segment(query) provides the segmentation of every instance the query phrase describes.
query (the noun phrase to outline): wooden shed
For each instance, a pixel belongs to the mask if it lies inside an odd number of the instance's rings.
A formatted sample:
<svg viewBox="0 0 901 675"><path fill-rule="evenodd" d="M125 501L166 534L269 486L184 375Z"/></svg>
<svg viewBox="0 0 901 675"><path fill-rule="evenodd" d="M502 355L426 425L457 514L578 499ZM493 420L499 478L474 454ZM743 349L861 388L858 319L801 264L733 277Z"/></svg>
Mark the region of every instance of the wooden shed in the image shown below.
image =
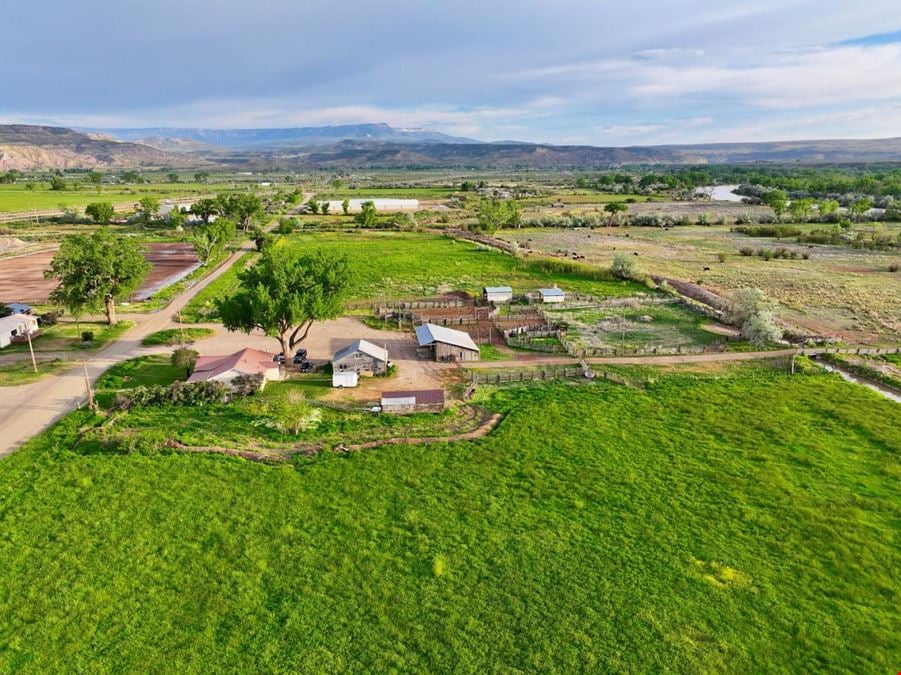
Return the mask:
<svg viewBox="0 0 901 675"><path fill-rule="evenodd" d="M417 412L440 412L444 410L445 402L445 392L442 389L399 391L382 392L381 401L382 412L396 414L405 414Z"/></svg>
<svg viewBox="0 0 901 675"><path fill-rule="evenodd" d="M388 354L387 350L363 339L354 341L354 342L335 353L333 357L333 372L353 372L359 375L381 375L387 372L389 364Z"/></svg>
<svg viewBox="0 0 901 675"><path fill-rule="evenodd" d="M477 361L480 357L479 348L468 333L433 324L426 323L416 327L416 335L420 347L430 349L436 361Z"/></svg>

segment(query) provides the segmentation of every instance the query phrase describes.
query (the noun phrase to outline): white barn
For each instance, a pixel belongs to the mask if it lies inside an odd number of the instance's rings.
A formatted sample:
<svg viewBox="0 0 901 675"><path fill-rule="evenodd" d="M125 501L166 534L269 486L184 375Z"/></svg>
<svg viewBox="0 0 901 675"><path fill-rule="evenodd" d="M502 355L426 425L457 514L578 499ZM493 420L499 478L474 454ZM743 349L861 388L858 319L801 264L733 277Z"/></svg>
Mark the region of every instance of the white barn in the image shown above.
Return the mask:
<svg viewBox="0 0 901 675"><path fill-rule="evenodd" d="M556 287L538 289L540 296L543 303L563 303L565 300L565 292L561 289L555 286Z"/></svg>
<svg viewBox="0 0 901 675"><path fill-rule="evenodd" d="M494 303L504 303L512 301L513 293L511 286L490 286L483 289L483 294L486 301Z"/></svg>

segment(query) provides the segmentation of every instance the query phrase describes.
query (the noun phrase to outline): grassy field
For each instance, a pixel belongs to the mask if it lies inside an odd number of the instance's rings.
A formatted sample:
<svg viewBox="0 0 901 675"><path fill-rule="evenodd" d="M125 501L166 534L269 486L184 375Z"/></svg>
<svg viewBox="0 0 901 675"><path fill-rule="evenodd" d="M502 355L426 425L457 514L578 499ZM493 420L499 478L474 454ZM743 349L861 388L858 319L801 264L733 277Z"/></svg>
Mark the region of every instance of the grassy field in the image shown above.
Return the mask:
<svg viewBox="0 0 901 675"><path fill-rule="evenodd" d="M30 357L11 363L0 363L0 386L15 386L34 382L73 366L75 362L59 359L36 359L39 371L35 374Z"/></svg>
<svg viewBox="0 0 901 675"><path fill-rule="evenodd" d="M568 337L579 346L585 348L609 348L646 349L655 347L670 348L694 345L706 345L722 341L723 337L702 328L710 319L680 304L669 304L663 305L646 304L633 307L619 307L559 310L552 310L548 313L555 320L562 321L567 327Z"/></svg>
<svg viewBox="0 0 901 675"><path fill-rule="evenodd" d="M161 200L183 198L211 194L232 189L232 184L178 183L161 183L134 185L104 185L100 193L92 186L78 184L76 189L68 189L64 191L54 191L49 189L49 183L36 183L35 190L27 190L24 183L0 185L0 213L11 212L27 212L37 210L59 209L61 206L81 208L92 202L105 201L115 204L134 204L146 196L153 196Z"/></svg>
<svg viewBox="0 0 901 675"><path fill-rule="evenodd" d="M238 260L228 269L199 292L187 303L181 313L181 320L185 322L202 322L216 320L215 306L215 299L222 298L235 291L240 285L237 273L256 259L256 253L248 253Z"/></svg>
<svg viewBox="0 0 901 675"><path fill-rule="evenodd" d="M648 291L645 286L617 280L593 280L573 272L544 270L539 262L520 260L498 252L448 238L429 234L366 231L353 233L322 233L293 235L284 239L284 245L303 250L326 249L348 255L357 277L352 301L420 298L453 291L465 291L479 295L484 285L506 284L523 291L554 284L565 289L595 294L601 297L615 297ZM186 321L204 321L215 317L213 307L214 299L232 291L238 284L236 267L231 269L198 294L188 305L182 315Z"/></svg>
<svg viewBox="0 0 901 675"><path fill-rule="evenodd" d="M896 404L828 375L785 376L757 368L709 375L661 375L645 392L603 383L549 385L480 392L480 403L506 414L499 430L481 441L429 446L391 446L349 455L327 453L292 465L272 466L223 457L147 452L123 455L75 442L79 427L92 419L79 411L4 461L0 479L0 671L166 671L601 671L894 672L901 652L898 600L898 436L901 414ZM163 430L190 433L176 417Z"/></svg>
<svg viewBox="0 0 901 675"><path fill-rule="evenodd" d="M840 334L850 341L895 339L901 327L901 304L894 289L899 275L889 271L889 264L899 259L897 253L860 250L828 245L799 245L790 240L760 239L732 232L727 227L683 226L670 229L643 227L625 227L594 230L526 229L501 232L501 238L525 244L536 250L552 253L560 250L580 252L593 264L608 266L617 252L638 253L638 265L642 271L699 283L725 294L736 288L759 287L780 304L780 315L816 334L831 332ZM777 259L766 261L757 256L745 257L738 252L745 245L754 249L783 247L810 255L810 259Z"/></svg>
<svg viewBox="0 0 901 675"><path fill-rule="evenodd" d="M158 331L147 336L142 341L142 345L147 346L163 345L172 346L183 344L191 344L199 340L211 337L216 334L214 330L208 328L188 327L187 328L169 329Z"/></svg>

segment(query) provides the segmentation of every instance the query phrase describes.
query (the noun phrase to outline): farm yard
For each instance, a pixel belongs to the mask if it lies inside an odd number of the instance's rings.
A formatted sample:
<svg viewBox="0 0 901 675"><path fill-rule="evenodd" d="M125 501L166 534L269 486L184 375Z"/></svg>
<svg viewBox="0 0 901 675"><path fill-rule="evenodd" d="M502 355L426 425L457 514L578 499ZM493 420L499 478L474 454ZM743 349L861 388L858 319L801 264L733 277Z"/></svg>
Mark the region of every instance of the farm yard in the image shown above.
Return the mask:
<svg viewBox="0 0 901 675"><path fill-rule="evenodd" d="M759 365L712 372L660 371L644 391L607 383L561 383L480 390L476 403L504 416L497 430L480 440L447 445L391 446L349 454L326 452L275 465L155 449L168 437L196 443L298 442L249 424L243 410L218 410L186 423L187 408L125 412L112 429L128 438L130 451L104 444L98 417L78 411L3 462L0 556L6 563L0 582L0 670L32 670L141 668L303 670L488 670L498 662L520 670L551 668L643 671L657 669L768 671L785 667L877 672L892 668L899 650L892 572L901 562L894 542L898 512L891 456L898 451L898 406L832 375L786 375ZM329 411L315 433L332 442L370 434L371 418ZM151 364L106 378L104 387L153 381L156 366ZM392 418L389 423L423 432L454 421L452 416ZM265 392L274 398L299 385L315 400L316 386L285 384Z"/></svg>

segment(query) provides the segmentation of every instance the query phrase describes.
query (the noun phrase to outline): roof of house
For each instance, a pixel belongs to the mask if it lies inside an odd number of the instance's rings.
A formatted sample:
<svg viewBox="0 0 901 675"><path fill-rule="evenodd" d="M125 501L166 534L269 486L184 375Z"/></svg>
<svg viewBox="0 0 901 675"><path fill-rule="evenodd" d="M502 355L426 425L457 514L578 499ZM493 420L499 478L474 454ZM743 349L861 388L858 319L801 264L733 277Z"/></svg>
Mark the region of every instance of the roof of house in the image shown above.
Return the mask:
<svg viewBox="0 0 901 675"><path fill-rule="evenodd" d="M14 330L24 323L36 325L37 319L38 318L31 315L17 314L13 314L5 317L0 317L0 331L6 332Z"/></svg>
<svg viewBox="0 0 901 675"><path fill-rule="evenodd" d="M363 339L360 339L341 349L333 355L333 360L338 360L358 351L384 362L388 362L388 354L387 350Z"/></svg>
<svg viewBox="0 0 901 675"><path fill-rule="evenodd" d="M413 398L416 405L432 405L443 404L445 400L445 392L441 389L433 389L429 390L393 391L382 392L381 396L382 402L399 399L408 399Z"/></svg>
<svg viewBox="0 0 901 675"><path fill-rule="evenodd" d="M509 286L488 286L484 288L484 293L512 293L512 288Z"/></svg>
<svg viewBox="0 0 901 675"><path fill-rule="evenodd" d="M556 287L546 288L539 289L539 293L543 296L560 297L565 296L565 292L561 289Z"/></svg>
<svg viewBox="0 0 901 675"><path fill-rule="evenodd" d="M479 347L474 342L468 333L461 331L434 324L427 323L416 327L416 334L420 346L426 346L438 342L451 345L470 350L479 351Z"/></svg>
<svg viewBox="0 0 901 675"><path fill-rule="evenodd" d="M273 356L266 352L251 348L246 348L232 354L224 356L202 356L198 357L193 373L187 381L194 382L208 380L233 370L249 375L263 374L268 370L277 366L273 361Z"/></svg>
<svg viewBox="0 0 901 675"><path fill-rule="evenodd" d="M22 314L31 312L32 307L26 304L20 303L6 303L6 306L15 314Z"/></svg>

